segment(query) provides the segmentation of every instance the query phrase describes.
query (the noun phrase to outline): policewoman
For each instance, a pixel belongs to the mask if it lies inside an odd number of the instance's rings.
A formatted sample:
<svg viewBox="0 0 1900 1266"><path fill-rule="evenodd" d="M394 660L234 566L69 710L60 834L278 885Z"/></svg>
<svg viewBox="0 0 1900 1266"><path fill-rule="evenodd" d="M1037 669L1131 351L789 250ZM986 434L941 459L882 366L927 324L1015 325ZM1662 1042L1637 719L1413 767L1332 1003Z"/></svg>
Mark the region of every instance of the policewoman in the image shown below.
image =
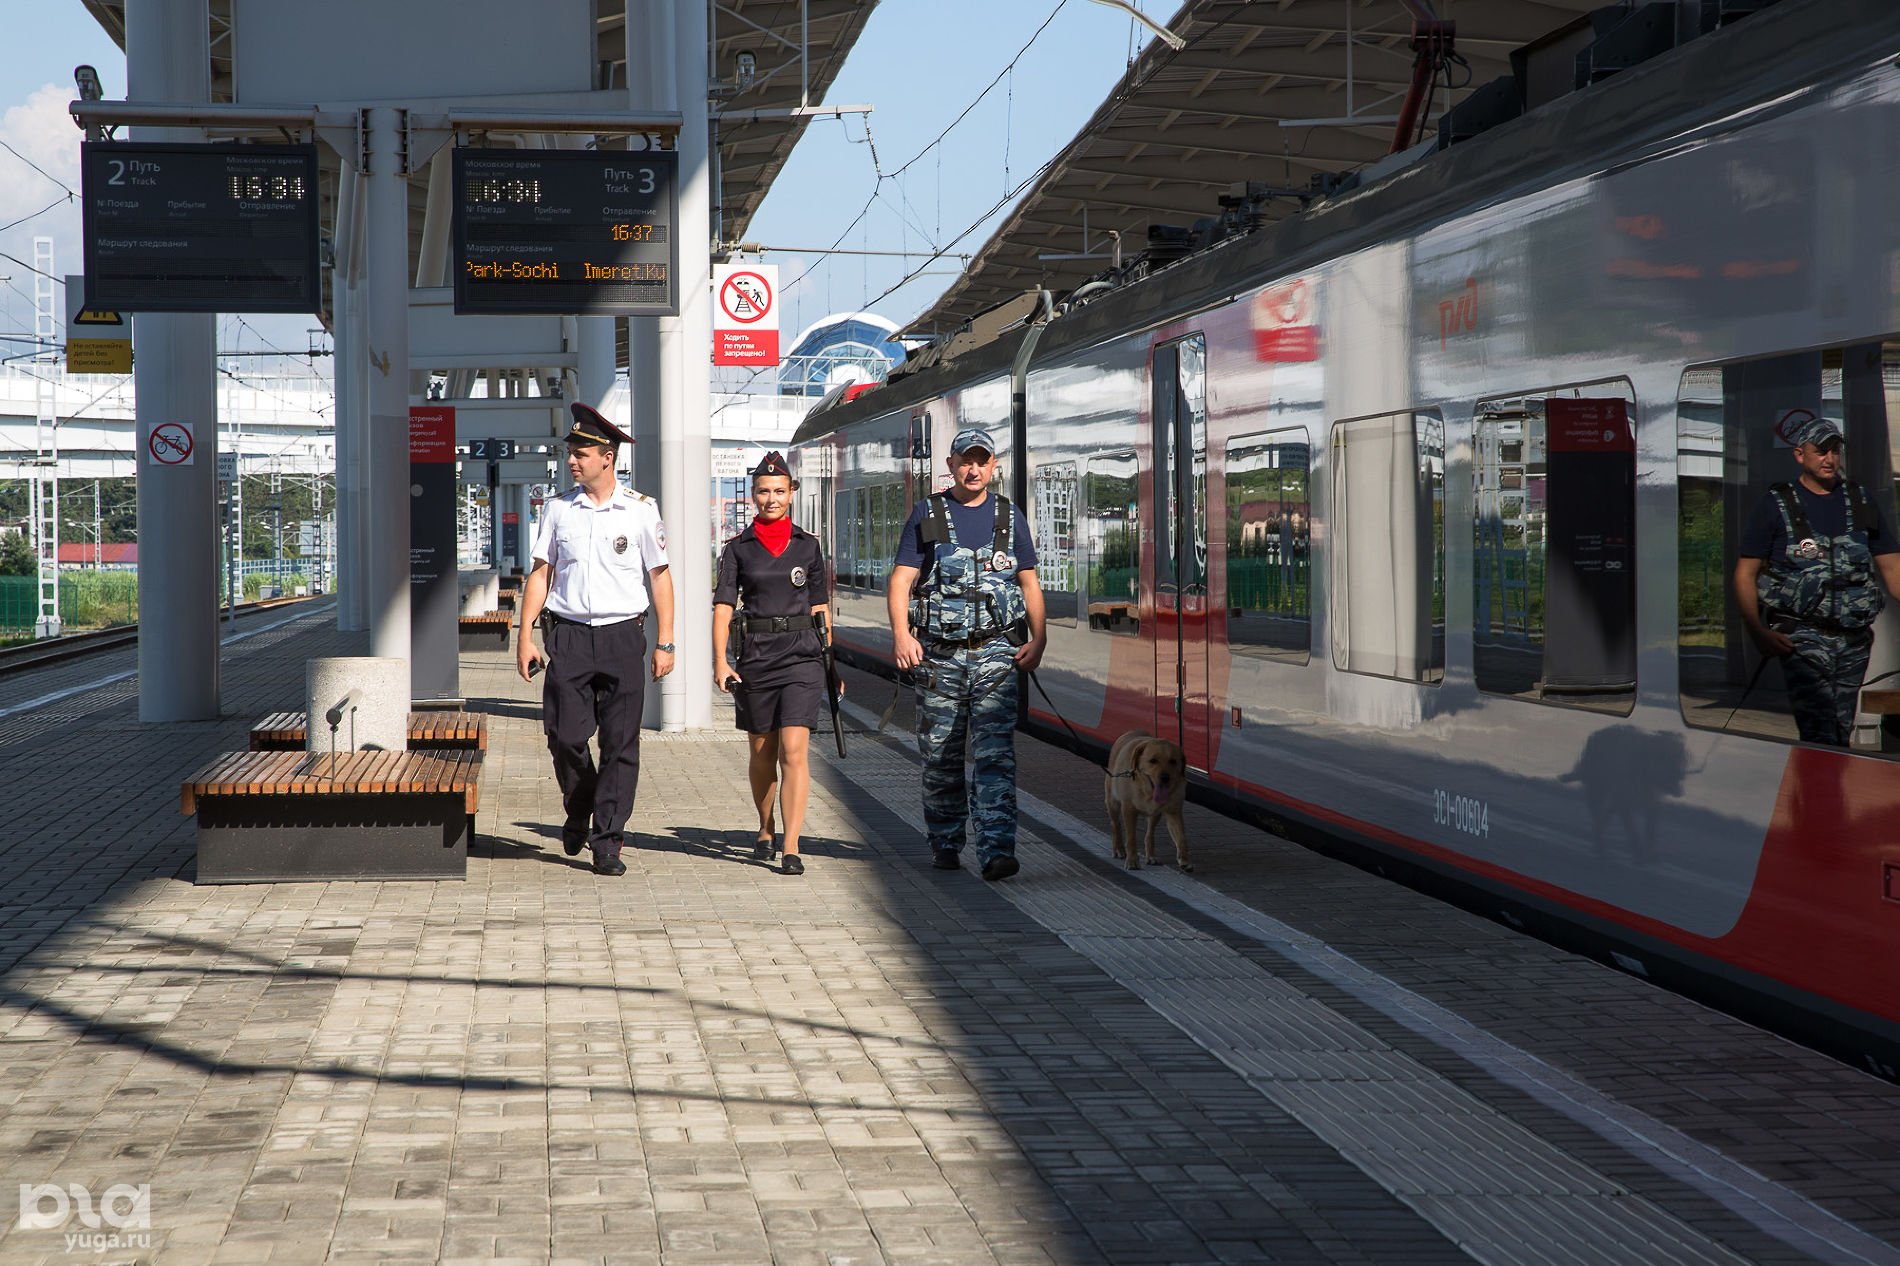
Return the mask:
<svg viewBox="0 0 1900 1266"><path fill-rule="evenodd" d="M767 861L774 853L774 803L783 819L782 871L793 876L804 873L799 842L809 797L809 740L820 710L827 704L825 653L829 638L829 573L818 540L792 523L792 496L797 486L781 453L772 451L751 473L755 517L748 528L726 543L720 557L714 601L713 652L715 686L733 695L738 726L749 735L749 781L759 821L754 856Z"/></svg>
<svg viewBox="0 0 1900 1266"><path fill-rule="evenodd" d="M648 669L648 618L656 623L650 666L656 681L674 668L674 594L668 566L665 526L654 500L620 486L614 470L618 447L634 441L588 405L574 401L565 461L576 486L545 503L533 546L533 567L525 583L516 663L525 680L545 665L543 723L564 805L563 848L570 857L591 846L595 873L617 877L627 871L620 856L638 782L640 729ZM531 634L545 607L545 652L535 647ZM598 734L598 762L588 744Z"/></svg>
<svg viewBox="0 0 1900 1266"><path fill-rule="evenodd" d="M974 834L983 878L999 881L1017 873L1014 732L1020 691L1017 670L1034 671L1045 648L1045 606L1036 571L1037 554L1023 512L989 488L996 474L996 444L988 429L967 426L954 436L947 461L952 485L915 506L902 532L886 594L896 662L916 683L926 827L935 867L957 870L967 827ZM966 784L966 747L972 771Z"/></svg>
<svg viewBox="0 0 1900 1266"><path fill-rule="evenodd" d="M1793 436L1800 475L1795 481L1773 485L1744 525L1733 583L1735 600L1748 632L1764 656L1780 659L1800 739L1807 742L1848 746L1874 636L1872 626L1883 605L1883 589L1900 597L1900 543L1865 488L1842 478L1844 436L1835 421L1817 417Z"/></svg>

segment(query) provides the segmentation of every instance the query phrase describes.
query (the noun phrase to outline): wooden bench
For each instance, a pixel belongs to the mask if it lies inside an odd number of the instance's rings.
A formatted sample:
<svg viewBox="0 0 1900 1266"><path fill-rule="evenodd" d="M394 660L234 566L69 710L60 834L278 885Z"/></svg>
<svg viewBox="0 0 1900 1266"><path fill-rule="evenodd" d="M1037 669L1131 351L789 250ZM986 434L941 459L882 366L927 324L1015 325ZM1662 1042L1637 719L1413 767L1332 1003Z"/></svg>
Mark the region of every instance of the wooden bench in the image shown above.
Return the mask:
<svg viewBox="0 0 1900 1266"><path fill-rule="evenodd" d="M508 612L498 611L479 615L458 617L459 649L463 651L476 650L500 650L505 652L509 648L512 617Z"/></svg>
<svg viewBox="0 0 1900 1266"><path fill-rule="evenodd" d="M505 613L515 611L517 600L517 591L503 588L499 593L497 600L498 611Z"/></svg>
<svg viewBox="0 0 1900 1266"><path fill-rule="evenodd" d="M487 715L453 710L410 712L407 723L407 747L411 750L486 750L488 733ZM268 714L250 729L249 742L251 751L302 751L306 748L307 718L303 711L288 711ZM319 734L321 748L328 734Z"/></svg>
<svg viewBox="0 0 1900 1266"><path fill-rule="evenodd" d="M307 880L464 879L483 756L478 751L437 751L317 753L266 751L224 754L182 782L181 812L198 817L197 882L205 884Z"/></svg>

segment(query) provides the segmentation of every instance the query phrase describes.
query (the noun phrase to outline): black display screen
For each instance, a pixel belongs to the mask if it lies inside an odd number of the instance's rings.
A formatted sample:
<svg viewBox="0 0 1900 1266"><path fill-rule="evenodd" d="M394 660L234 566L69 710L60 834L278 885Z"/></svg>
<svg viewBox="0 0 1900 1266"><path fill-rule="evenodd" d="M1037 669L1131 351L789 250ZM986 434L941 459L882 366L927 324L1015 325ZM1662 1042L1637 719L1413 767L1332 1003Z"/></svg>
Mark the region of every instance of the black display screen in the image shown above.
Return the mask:
<svg viewBox="0 0 1900 1266"><path fill-rule="evenodd" d="M677 315L677 244L673 230L677 215L677 154L663 151L525 151L458 147L453 155L454 211L454 310L459 314Z"/></svg>
<svg viewBox="0 0 1900 1266"><path fill-rule="evenodd" d="M313 145L283 145L89 142L82 145L85 299L87 308L139 312L284 312L314 314L320 310L318 162Z"/></svg>

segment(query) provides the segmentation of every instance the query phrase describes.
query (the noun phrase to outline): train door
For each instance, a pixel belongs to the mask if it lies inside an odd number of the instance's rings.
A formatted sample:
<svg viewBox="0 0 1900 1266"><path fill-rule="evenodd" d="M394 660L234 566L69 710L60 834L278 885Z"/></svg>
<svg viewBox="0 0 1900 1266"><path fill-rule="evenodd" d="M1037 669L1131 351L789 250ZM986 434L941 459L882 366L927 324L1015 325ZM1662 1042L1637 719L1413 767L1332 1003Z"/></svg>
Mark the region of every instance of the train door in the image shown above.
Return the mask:
<svg viewBox="0 0 1900 1266"><path fill-rule="evenodd" d="M1156 347L1152 371L1153 437L1156 696L1155 733L1181 743L1192 767L1209 769L1212 757L1208 719L1209 634L1207 561L1205 340L1200 334Z"/></svg>

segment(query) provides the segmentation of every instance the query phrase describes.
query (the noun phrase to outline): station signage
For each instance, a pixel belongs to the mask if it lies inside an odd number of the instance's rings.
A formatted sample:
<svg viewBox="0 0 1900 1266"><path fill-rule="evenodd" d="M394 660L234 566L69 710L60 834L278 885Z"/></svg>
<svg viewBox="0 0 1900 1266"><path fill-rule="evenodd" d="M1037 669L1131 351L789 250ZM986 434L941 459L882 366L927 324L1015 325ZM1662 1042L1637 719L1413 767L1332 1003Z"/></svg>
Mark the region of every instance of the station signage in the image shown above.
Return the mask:
<svg viewBox="0 0 1900 1266"><path fill-rule="evenodd" d="M460 147L453 152L453 311L465 315L559 314L564 315L662 316L678 314L678 246L674 230L678 211L678 154L668 151L529 151Z"/></svg>
<svg viewBox="0 0 1900 1266"><path fill-rule="evenodd" d="M714 268L713 364L723 366L775 366L780 363L779 335L778 272L777 265L753 264L724 264Z"/></svg>
<svg viewBox="0 0 1900 1266"><path fill-rule="evenodd" d="M97 312L280 312L314 314L320 310L318 161L313 145L87 142L82 145L85 309Z"/></svg>

